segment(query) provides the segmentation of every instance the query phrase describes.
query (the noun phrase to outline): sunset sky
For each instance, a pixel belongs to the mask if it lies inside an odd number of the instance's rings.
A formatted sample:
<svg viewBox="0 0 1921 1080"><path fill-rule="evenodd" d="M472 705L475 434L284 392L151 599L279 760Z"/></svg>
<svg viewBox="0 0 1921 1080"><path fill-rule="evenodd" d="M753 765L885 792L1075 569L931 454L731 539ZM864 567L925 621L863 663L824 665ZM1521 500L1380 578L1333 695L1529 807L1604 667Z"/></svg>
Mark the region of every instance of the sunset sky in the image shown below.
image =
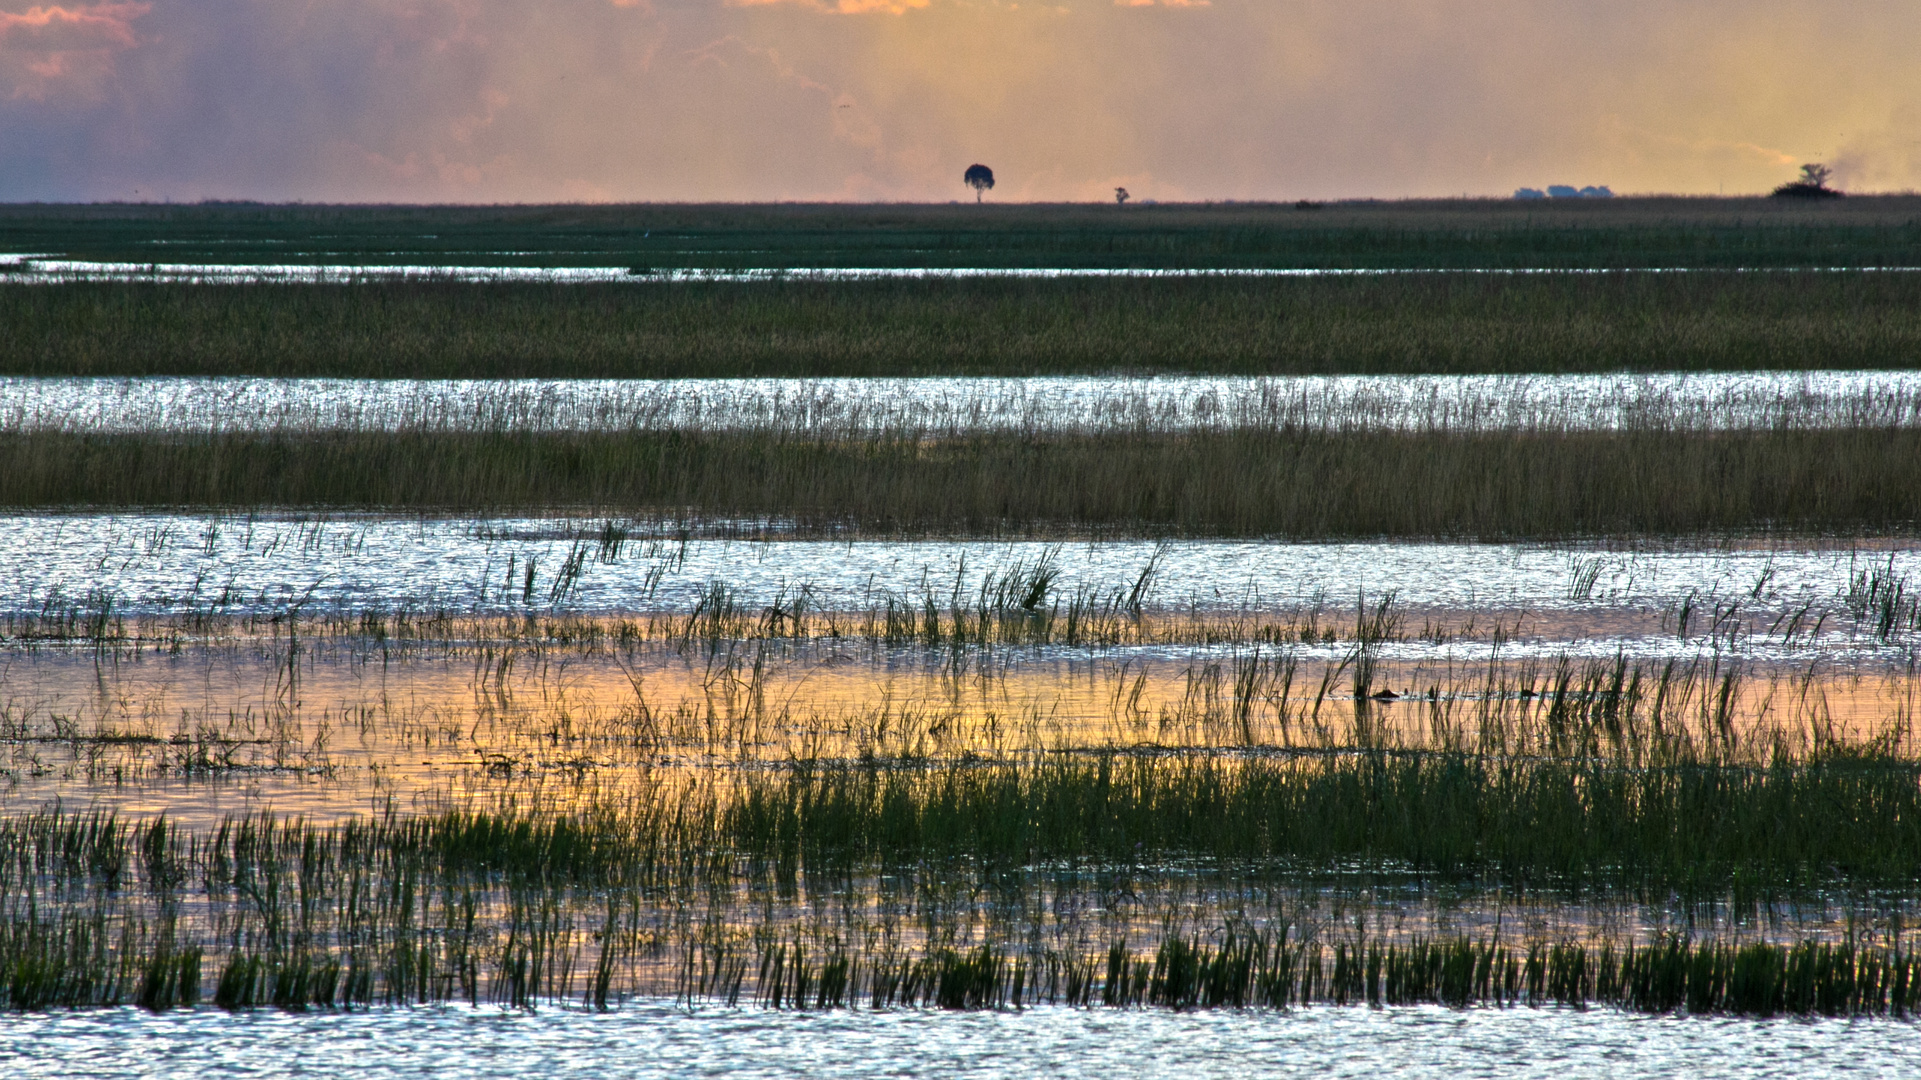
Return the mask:
<svg viewBox="0 0 1921 1080"><path fill-rule="evenodd" d="M958 0L154 0L43 5L0 0L0 200L244 198L311 201L938 200L972 198L959 177L976 160L996 170L999 201L1108 199L1115 185L1160 200L1505 195L1522 186L1606 184L1618 192L1757 193L1791 177L1800 161L1829 161L1842 188L1897 191L1921 186L1921 2L1892 0L1076 0L1040 4Z"/></svg>

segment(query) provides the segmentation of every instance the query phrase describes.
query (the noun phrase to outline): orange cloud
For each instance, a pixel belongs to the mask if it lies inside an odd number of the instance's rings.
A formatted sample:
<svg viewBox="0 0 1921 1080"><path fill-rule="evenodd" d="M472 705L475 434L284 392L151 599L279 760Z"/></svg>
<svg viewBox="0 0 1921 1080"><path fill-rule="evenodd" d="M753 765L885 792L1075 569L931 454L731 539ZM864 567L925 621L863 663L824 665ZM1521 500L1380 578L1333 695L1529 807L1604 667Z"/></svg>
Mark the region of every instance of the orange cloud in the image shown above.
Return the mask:
<svg viewBox="0 0 1921 1080"><path fill-rule="evenodd" d="M735 6L757 6L787 3L801 5L821 11L843 14L864 14L876 12L899 15L911 9L926 8L931 0L729 0Z"/></svg>
<svg viewBox="0 0 1921 1080"><path fill-rule="evenodd" d="M131 23L151 11L149 2L125 2L73 6L34 6L23 12L0 11L0 81L8 85L8 97L42 100L62 90L93 97L112 68L114 55L140 44Z"/></svg>
<svg viewBox="0 0 1921 1080"><path fill-rule="evenodd" d="M1134 199L1285 199L1509 192L1550 183L1607 184L1617 191L1763 192L1792 177L1801 161L1827 161L1851 190L1921 188L1921 5L1832 0L1230 0L1119 4L1112 0L267 0L67 0L0 0L0 200L151 196L339 200L780 199L973 199L960 174L973 161L994 167L997 200L1111 200L1121 185Z"/></svg>

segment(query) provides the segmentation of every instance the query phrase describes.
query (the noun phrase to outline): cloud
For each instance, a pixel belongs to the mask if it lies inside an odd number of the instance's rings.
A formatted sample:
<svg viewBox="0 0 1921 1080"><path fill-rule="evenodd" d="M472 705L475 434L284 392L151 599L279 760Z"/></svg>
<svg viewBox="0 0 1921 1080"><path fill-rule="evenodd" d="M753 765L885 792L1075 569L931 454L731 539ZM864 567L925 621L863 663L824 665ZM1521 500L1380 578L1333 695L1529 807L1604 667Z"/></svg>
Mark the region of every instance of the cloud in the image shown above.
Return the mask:
<svg viewBox="0 0 1921 1080"><path fill-rule="evenodd" d="M22 11L0 11L0 84L8 97L41 101L63 93L93 98L104 92L103 81L112 74L115 55L139 45L132 23L152 10L149 3L103 3L77 6L35 6Z"/></svg>
<svg viewBox="0 0 1921 1080"><path fill-rule="evenodd" d="M339 200L970 199L959 174L975 160L995 168L997 200L1102 199L1124 185L1137 200L1498 194L1564 180L1625 191L1762 192L1791 177L1799 161L1830 160L1852 189L1921 187L1921 71L1906 46L1921 37L1921 6L1841 0L1223 0L1186 13L1095 0L264 0L153 0L149 3L38 5L0 13L0 199L144 197Z"/></svg>
<svg viewBox="0 0 1921 1080"><path fill-rule="evenodd" d="M931 0L729 0L734 4L745 7L787 4L825 12L848 14L884 13L898 15L913 9L926 8Z"/></svg>
<svg viewBox="0 0 1921 1080"><path fill-rule="evenodd" d="M0 12L0 39L12 43L21 39L32 41L31 47L72 50L100 47L132 48L136 43L130 21L147 13L152 5L145 3L106 3L72 8L35 6L24 12Z"/></svg>

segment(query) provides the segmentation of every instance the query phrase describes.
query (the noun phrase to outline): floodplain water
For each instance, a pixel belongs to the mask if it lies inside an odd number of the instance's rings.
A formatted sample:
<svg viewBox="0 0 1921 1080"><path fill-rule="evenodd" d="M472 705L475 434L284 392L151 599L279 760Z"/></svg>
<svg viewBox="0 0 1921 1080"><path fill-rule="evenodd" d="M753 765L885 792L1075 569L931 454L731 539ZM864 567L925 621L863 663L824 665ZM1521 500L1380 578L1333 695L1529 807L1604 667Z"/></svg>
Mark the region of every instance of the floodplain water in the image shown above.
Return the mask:
<svg viewBox="0 0 1921 1080"><path fill-rule="evenodd" d="M1920 553L1906 540L1781 539L1541 544L831 538L765 523L210 512L19 514L1 519L0 804L24 814L63 805L171 827L141 825L151 897L131 891L98 923L141 928L150 914L210 943L187 958L221 997L253 977L235 927L252 918L205 845L243 814L296 814L319 828L476 806L548 813L748 806L797 763L846 776L1046 776L1032 762L1114 761L1149 783L1162 764L1314 785L1355 765L1491 753L1525 771L1609 754L1624 773L1675 747L1701 746L1718 769L1811 760L1833 745L1912 750ZM455 947L425 912L421 940L449 942L440 972L488 970L489 1000L521 1002L528 911L565 973L537 1011L445 1008L306 1014L300 990L275 1014L205 1010L52 1012L0 1021L0 1051L31 1074L337 1071L376 1056L389 1075L625 1064L633 1075L1264 1073L1686 1074L1904 1067L1903 1024L1648 1018L1602 1009L1028 1010L781 1012L780 965L877 931L952 967L934 943L1046 939L1073 964L1111 944L1133 955L1243 919L1334 934L1614 941L1650 944L1690 934L1840 947L1911 921L1907 898L1811 889L1790 897L1508 896L1499 882L1424 884L1391 859L1354 878L1248 881L1231 865L1121 855L1104 872L1137 878L1124 889L1037 857L987 894L952 864L922 861L907 884L864 863L844 878L805 872L790 886L730 867L670 904L637 889L616 951L614 893L570 885L529 907L514 881L466 893L468 935ZM14 430L223 431L236 414L266 430L462 429L562 430L758 426L1077 430L1264 425L1429 429L1915 425L1921 382L1897 373L1487 380L945 380L643 383L336 383L319 380L14 380L1 388ZM663 956L715 958L749 940L759 949L756 1010L684 1009L644 995L662 992ZM605 1015L560 1006L577 965L606 962L619 1008ZM345 877L301 885L303 911L325 908ZM408 1000L408 965L394 960L384 1000ZM179 894L168 842L199 861ZM403 915L392 957L411 958L415 914ZM252 946L278 941L281 911L271 904ZM317 937L322 953L358 931L344 924Z"/></svg>
<svg viewBox="0 0 1921 1080"><path fill-rule="evenodd" d="M1335 936L1357 910L1401 936L1672 942L1682 933L1806 943L1899 940L1910 899L1817 887L1786 898L1620 896L1514 899L1501 881L1428 885L1385 860L1364 887L1193 861L1109 863L1128 889L1014 850L1017 874L969 881L960 863L862 864L848 876L732 869L659 893L579 882L465 881L466 932L458 941L450 876L442 910L368 906L365 858L303 862L296 905L274 857L235 869L220 845L236 812L291 811L322 823L462 805L588 810L641 794L677 810L793 761L966 778L1004 752L1214 759L1217 778L1302 754L1294 779L1345 775L1342 755L1471 754L1473 723L1514 736L1498 753L1520 770L1594 758L1612 737L1619 770L1637 770L1637 740L1677 719L1714 738L1712 765L1742 770L1773 749L1783 770L1832 744L1912 753L1917 621L1907 582L1921 567L1906 541L1620 544L1298 543L816 539L751 521L698 530L620 521L181 514L18 515L0 520L0 614L17 639L0 638L0 805L29 812L60 802L140 818L140 888L101 887L92 913L30 859L2 897L30 950L40 903L65 904L51 930L69 941L172 942L176 929L204 944L185 957L216 993L309 970L279 935L297 907L311 957L379 949L387 998L482 967L494 1002L522 997L528 939L562 957L562 990L524 1008L381 1008L314 1011L299 985L223 1009L46 1011L0 1019L0 1055L11 1075L337 1074L888 1075L1796 1075L1917 1072L1921 1055L1903 1022L1764 1020L1552 1008L1219 1009L1025 1008L780 1011L780 961L874 932L922 949L1001 938L1134 951L1231 926L1295 919ZM925 435L972 431L1809 429L1921 427L1921 380L1905 372L1479 378L525 381L16 379L0 382L0 430L19 432L873 430ZM130 265L0 257L6 282L751 281L997 276L1187 276L1188 272L859 270L636 273L615 268ZM682 947L725 945L728 934L759 945L758 1009L688 1008L617 990L612 1012L567 1007L575 961L651 971ZM1033 628L1080 600L1130 597L1136 636L1123 645L1062 645ZM497 637L385 633L396 612L491 621ZM996 591L1009 640L960 646L963 607ZM1882 723L1857 730L1820 695L1843 683ZM801 610L864 617L857 634L816 636ZM1250 648L1231 621L1248 613L1293 633ZM589 631L638 614L661 618L608 648ZM1456 682L1424 696L1367 693L1430 674ZM697 643L696 618L719 607L744 615ZM174 628L149 640L110 629L120 617ZM1774 727L1812 740L1748 739L1771 709ZM927 630L895 629L896 612L925 612ZM341 615L316 644L303 622ZM1666 658L1651 706L1641 678ZM1396 629L1368 610L1392 595ZM1877 602L1892 615L1876 633L1864 613Z"/></svg>
<svg viewBox="0 0 1921 1080"><path fill-rule="evenodd" d="M1750 372L1436 376L1432 375L874 378L378 380L228 377L0 377L0 430L105 432L786 430L791 431L1058 432L1271 429L1432 431L1673 429L1702 430L1915 426L1921 423L1921 373L1909 371Z"/></svg>
<svg viewBox="0 0 1921 1080"><path fill-rule="evenodd" d="M600 616L640 613L684 614L712 602L717 582L734 605L759 610L801 597L812 611L869 612L885 606L963 603L1012 571L1051 568L1046 601L1138 593L1144 608L1163 613L1281 613L1309 608L1343 614L1388 595L1414 617L1532 613L1538 632L1520 636L1507 653L1532 647L1653 655L1690 646L1686 625L1663 630L1660 619L1683 608L1731 610L1772 625L1798 611L1835 649L1872 650L1882 645L1822 612L1841 611L1871 573L1896 581L1921 573L1921 551L1904 544L1809 542L1633 545L1428 542L1277 542L1210 540L839 540L780 537L733 539L594 520L132 513L0 516L0 614L28 614L69 607L129 616L393 610Z"/></svg>
<svg viewBox="0 0 1921 1080"><path fill-rule="evenodd" d="M1687 267L1683 266L1621 268L1559 267L1425 268L1221 267L1210 268L1094 267L942 267L937 266L684 268L503 265L543 254L529 251L473 251L467 257L492 261L465 265L405 263L344 263L323 261L331 252L290 252L287 257L309 257L309 262L125 262L71 259L32 253L0 253L0 282L50 284L81 282L161 282L181 284L316 284L403 280L553 284L646 283L1020 279L1298 278L1438 275L1461 276L1574 276L1715 273L1795 274L1879 274L1921 272L1916 266Z"/></svg>
<svg viewBox="0 0 1921 1080"><path fill-rule="evenodd" d="M1646 1017L1606 1009L1526 1008L1313 1008L1294 1011L1100 1011L1047 1007L1015 1012L957 1013L914 1010L793 1013L674 1006L641 1000L605 1013L551 1009L535 1013L464 1007L386 1009L346 1014L228 1013L210 1008L155 1015L128 1008L0 1017L0 1053L13 1077L357 1076L402 1079L443 1076L512 1078L585 1072L612 1078L711 1076L766 1078L823 1076L1116 1077L1181 1075L1201 1080L1255 1076L1376 1077L1773 1077L1896 1076L1921 1072L1921 1045L1905 1022L1880 1020Z"/></svg>
<svg viewBox="0 0 1921 1080"><path fill-rule="evenodd" d="M602 521L133 513L0 517L0 608L13 655L0 675L0 804L26 808L53 799L206 820L267 805L320 820L361 813L384 798L430 799L450 785L487 790L496 774L572 776L611 790L642 774L802 752L814 758L1206 749L1227 745L1290 752L1327 743L1307 732L1355 707L1326 703L1389 690L1414 700L1355 713L1371 744L1419 748L1470 743L1498 717L1539 718L1560 669L1582 687L1604 668L1681 686L1739 731L1874 735L1916 713L1914 610L1897 595L1897 622L1878 627L1867 593L1897 591L1921 570L1921 552L1906 544L1596 545L1179 541L810 540L677 536ZM1031 610L1004 596L1007 581L1044 582Z"/></svg>

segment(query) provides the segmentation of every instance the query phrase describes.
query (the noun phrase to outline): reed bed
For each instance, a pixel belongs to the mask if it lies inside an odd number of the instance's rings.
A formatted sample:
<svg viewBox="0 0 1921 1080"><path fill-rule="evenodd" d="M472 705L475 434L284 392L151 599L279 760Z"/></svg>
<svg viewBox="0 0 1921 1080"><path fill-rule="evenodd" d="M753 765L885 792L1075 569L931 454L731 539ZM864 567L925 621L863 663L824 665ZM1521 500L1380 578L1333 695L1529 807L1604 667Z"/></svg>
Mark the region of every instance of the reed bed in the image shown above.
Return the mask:
<svg viewBox="0 0 1921 1080"><path fill-rule="evenodd" d="M1013 776L996 769L782 771L757 777L734 796L678 786L642 791L622 805L563 816L502 810L375 818L326 827L256 814L194 832L167 821L51 811L0 820L0 1004L17 1010L104 1004L335 1007L483 1000L518 1007L571 1000L600 1007L637 993L780 1007L1290 1006L1316 1003L1609 1004L1651 1011L1905 1014L1915 1006L1915 958L1901 940L1902 910L1854 900L1844 929L1802 923L1824 889L1859 896L1910 880L1921 848L1910 828L1861 833L1876 816L1913 815L1915 765L1856 756L1739 776L1673 770L1624 781L1589 772L1601 793L1583 810L1561 762L1515 766L1539 776L1496 779L1467 762L1421 763L1381 755L1309 768L1203 767L1108 761L1090 768L1039 761ZM1658 928L1541 939L1526 930L1530 890L1628 906L1623 924ZM1515 928L1451 933L1420 900L1458 875L1507 893ZM1476 804L1528 816L1520 840L1485 831L1502 817L1466 819ZM1625 786L1646 799L1625 822L1605 827ZM1369 892L1386 882L1403 898L1393 920ZM1797 821L1794 832L1726 828L1728 821Z"/></svg>
<svg viewBox="0 0 1921 1080"><path fill-rule="evenodd" d="M762 946L757 960L723 948L689 954L673 996L682 1003L802 1010L931 1008L965 1010L1037 1007L1217 1009L1440 1005L1451 1007L1612 1007L1649 1014L1911 1018L1921 1003L1921 963L1909 949L1806 942L1793 945L1673 942L1642 947L1567 943L1512 945L1465 938L1323 947L1228 932L1220 946L1169 938L1149 956L1135 956L1119 943L1102 956L1022 955L994 947L866 957L843 948L810 954L805 943ZM541 969L542 953L530 947L441 971L431 952L344 963L310 956L239 955L221 965L210 1004L232 1011L266 1008L300 1011L481 1002L531 1010L539 1005L616 1008L630 990L567 955L559 972ZM0 946L0 960L12 960L9 980L0 986L0 1007L13 1011L130 1005L160 1012L202 1003L205 959L197 949L155 946L116 965L78 942L79 955L60 955L62 927Z"/></svg>
<svg viewBox="0 0 1921 1080"><path fill-rule="evenodd" d="M1916 596L1894 566L1866 565L1818 612L1711 594L1649 616L1688 656L1504 655L1511 627L1410 627L1381 599L1345 616L1152 610L1152 560L1132 589L1061 591L1042 557L955 587L879 593L860 612L821 609L804 586L752 605L717 581L692 609L586 619L563 611L590 560L617 560L626 529L611 520L549 564L512 563L493 609L324 609L211 594L172 616L128 613L112 586L9 616L0 718L8 809L0 813L0 1009L104 1006L330 1009L450 1002L611 1007L636 994L775 1008L1288 1008L1322 1004L1605 1005L1654 1013L1912 1016L1921 961L1906 938L1921 870L1921 754L1914 745ZM571 508L675 525L781 519L800 532L1124 532L1248 536L1580 536L1912 531L1921 435L1894 421L1738 430L1328 432L1284 421L1257 431L656 430L135 433L18 430L0 436L0 505ZM1221 370L1527 371L1905 366L1917 339L1914 274L1457 275L1283 281L990 281L487 287L428 281L314 287L105 285L0 287L0 370L24 374L670 375ZM225 239L289 250L296 261L497 259L541 233L533 264L585 249L601 265L1298 266L1426 268L1857 267L1900 263L1914 248L1913 200L1850 200L1832 209L1652 203L1614 207L1070 208L0 208L0 247L150 262L155 238L196 259ZM1880 664L1821 668L1825 627L1842 624ZM1397 655L1415 636L1443 652L1432 664ZM1596 581L1571 560L1570 598Z"/></svg>
<svg viewBox="0 0 1921 1080"><path fill-rule="evenodd" d="M780 518L804 530L992 534L1076 527L1216 536L1525 538L1772 531L1815 533L1906 532L1921 515L1921 434L1904 428L1813 431L1433 434L1242 432L1177 435L1054 437L990 434L935 441L881 436L835 441L746 433L531 435L488 433L378 433L312 436L15 434L0 436L0 504L36 508L110 506L315 507L487 511L565 508L674 519Z"/></svg>
<svg viewBox="0 0 1921 1080"><path fill-rule="evenodd" d="M576 798L664 770L713 771L718 779L797 761L822 765L1019 764L1039 754L1092 759L1318 761L1352 755L1477 755L1492 761L1577 758L1624 770L1706 762L1737 769L1807 761L1858 747L1893 756L1914 753L1914 677L1861 684L1847 677L1758 678L1737 664L1509 664L1430 685L1436 696L1389 702L1353 694L1346 664L1303 670L1258 656L1160 670L1131 662L1075 671L931 673L915 679L883 666L849 676L841 663L785 670L758 653L678 669L625 662L595 668L550 657L481 650L468 665L402 664L368 675L251 663L222 670L197 666L156 679L116 670L83 693L78 664L12 678L0 716L0 804L18 806L65 795L116 806L297 803L334 816L383 798L435 801L457 791Z"/></svg>
<svg viewBox="0 0 1921 1080"><path fill-rule="evenodd" d="M75 758L61 795L179 807L171 814L25 809L0 816L0 1006L21 1010L97 1005L343 1008L444 1002L611 1007L634 994L777 1008L1296 1007L1319 1004L1604 1005L1654 1012L1908 1016L1917 960L1902 937L1921 864L1921 761L1909 737L1912 690L1871 730L1822 728L1819 710L1754 714L1741 667L1710 648L1691 666L1568 660L1466 669L1430 697L1387 704L1367 693L1387 672L1378 651L1406 634L1390 603L1361 606L1319 673L1271 643L1163 675L1161 714L1143 725L1138 672L1119 664L1089 680L1126 745L1072 747L1037 725L1027 740L854 694L866 711L801 715L769 685L781 650L819 647L753 614L682 617L677 631L645 644L535 629L516 639L417 635L433 626L262 619L250 644L198 641L148 652L108 635L80 654L50 643L14 654L10 691L39 663L89 671L95 718L61 704L5 711L7 740ZM883 618L860 648L892 680L910 649L949 687L971 693L1004 679L991 654L1029 646L958 643L946 618L932 647L921 620L892 641ZM272 792L281 769L319 786L323 804L377 807L324 820L185 809L235 781ZM340 761L358 756L453 766L413 789L340 776ZM216 694L201 716L179 716L139 678L185 659L188 681ZM341 709L324 685L333 665L363 671L378 698ZM673 656L700 686L695 707L664 700L658 662ZM595 701L580 668L597 656L626 683L619 700ZM1034 573L1005 576L994 607L1020 613ZM452 656L454 697L409 688ZM256 688L243 711L218 698L223 682ZM763 635L747 641L706 636L707 627ZM1820 697L1787 684L1765 698ZM233 674L211 679L199 651Z"/></svg>
<svg viewBox="0 0 1921 1080"><path fill-rule="evenodd" d="M513 614L491 618L367 611L123 621L107 611L10 617L11 659L0 679L0 767L16 804L74 786L113 803L145 783L274 779L282 797L317 784L337 801L431 792L450 775L492 790L496 780L567 776L608 789L669 761L724 770L769 762L1018 761L1036 753L1186 754L1224 751L1289 759L1364 752L1596 759L1625 769L1698 762L1757 767L1867 746L1882 754L1912 754L1917 702L1912 604L1892 639L1880 637L1881 616L1864 605L1849 637L1820 637L1809 624L1852 617L1843 611L1755 617L1724 601L1696 614L1688 601L1661 619L1681 648L1668 656L1574 655L1566 644L1517 649L1514 624L1410 626L1388 597L1341 614L1315 606L1276 616L1145 616L1128 592L1043 605L1045 561L984 582L978 598L888 602L864 615L809 610L804 589L761 610L736 604L720 584L692 612L610 620ZM1905 589L1875 569L1854 584L1886 601ZM449 770L429 784L395 763Z"/></svg>
<svg viewBox="0 0 1921 1080"><path fill-rule="evenodd" d="M1699 641L1734 655L1764 651L1775 663L1818 657L1827 645L1870 650L1882 662L1921 627L1913 558L1883 537L1838 547L1787 537L1723 536L1707 544L1580 544L1561 552L1547 546L1336 544L1255 549L1239 542L953 541L925 544L887 539L824 543L773 524L734 520L699 528L624 518L482 521L283 515L186 516L162 514L22 517L3 523L19 549L47 548L50 557L15 563L24 582L0 615L0 644L62 643L112 650L174 647L183 642L291 636L379 638L383 651L466 640L635 644L656 641L855 640L880 644L1065 646L1330 644L1361 633L1367 606L1388 600L1394 639L1437 650L1455 643L1513 644L1526 653L1593 636L1630 643L1643 656ZM1325 584L1262 577L1305 560L1328 561L1327 576L1399 584L1388 595L1333 597ZM1471 585L1435 573L1434 562L1448 561ZM396 558L417 569L417 579L393 577ZM1504 585L1507 594L1490 604L1476 592Z"/></svg>
<svg viewBox="0 0 1921 1080"><path fill-rule="evenodd" d="M1313 279L1035 280L518 285L420 281L327 285L0 284L0 373L39 376L234 375L366 378L645 378L769 376L1040 375L1153 371L1232 374L1609 372L1909 368L1921 342L1921 274L1705 274L1518 277L1447 275Z"/></svg>
<svg viewBox="0 0 1921 1080"><path fill-rule="evenodd" d="M706 791L719 830L760 857L905 861L920 857L1008 860L1282 860L1301 865L1376 864L1526 887L1633 889L1650 896L1697 881L1818 889L1828 875L1895 888L1920 869L1914 673L1864 687L1852 675L1761 678L1712 652L1686 664L1595 660L1462 665L1400 701L1368 690L1390 673L1362 646L1320 665L1254 649L1204 664L1048 666L1028 677L979 657L910 677L894 655L850 676L846 654L787 669L763 648L693 655L675 666L643 651L588 664L577 653L480 646L453 663L367 651L318 664L296 644L272 656L151 660L53 657L13 665L0 714L7 802L16 807L63 796L131 806L298 802L337 817L385 800L418 807L492 800L553 809L689 784ZM1857 715L1835 715L1850 691L1868 699Z"/></svg>
<svg viewBox="0 0 1921 1080"><path fill-rule="evenodd" d="M1921 380L1906 372L1822 372L1564 376L1274 377L580 380L361 380L158 377L134 380L87 378L0 378L0 431L123 434L253 433L287 436L381 432L610 433L742 432L839 442L875 436L941 441L995 432L1025 435L1158 435L1245 430L1303 433L1560 433L1576 431L1696 431L1887 428L1921 427Z"/></svg>
<svg viewBox="0 0 1921 1080"><path fill-rule="evenodd" d="M1760 893L1908 884L1921 866L1921 834L1914 829L1917 772L1912 763L1841 752L1798 763L1745 769L1692 763L1637 769L1567 758L1489 760L1475 755L1358 752L1300 760L1285 757L1149 759L1131 757L970 768L818 769L803 764L772 779L748 778L725 814L721 832L735 849L829 873L837 866L971 858L993 866L1040 862L1167 865L1194 858L1226 865L1393 868L1414 876L1580 894L1618 889L1639 900L1733 896L1735 906L1753 905Z"/></svg>

